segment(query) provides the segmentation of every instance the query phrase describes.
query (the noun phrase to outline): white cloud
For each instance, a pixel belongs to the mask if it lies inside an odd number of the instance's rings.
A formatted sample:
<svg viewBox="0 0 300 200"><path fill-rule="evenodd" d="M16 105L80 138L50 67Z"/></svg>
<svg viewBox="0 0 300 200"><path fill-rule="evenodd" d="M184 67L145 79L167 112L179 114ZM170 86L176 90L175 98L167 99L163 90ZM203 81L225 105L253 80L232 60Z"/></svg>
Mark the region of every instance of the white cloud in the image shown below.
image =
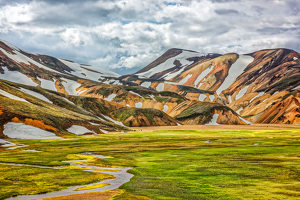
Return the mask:
<svg viewBox="0 0 300 200"><path fill-rule="evenodd" d="M300 2L296 0L270 0L263 3L259 1L247 0L240 1L220 0L149 0L145 1L133 0L63 1L45 0L43 1L34 1L0 4L0 38L5 39L25 50L48 54L59 57L65 57L79 62L114 68L124 67L129 68L141 67L146 65L166 50L173 47L189 49L204 52L213 52L220 53L233 52L248 53L259 49L280 47L293 48L299 51Z"/></svg>

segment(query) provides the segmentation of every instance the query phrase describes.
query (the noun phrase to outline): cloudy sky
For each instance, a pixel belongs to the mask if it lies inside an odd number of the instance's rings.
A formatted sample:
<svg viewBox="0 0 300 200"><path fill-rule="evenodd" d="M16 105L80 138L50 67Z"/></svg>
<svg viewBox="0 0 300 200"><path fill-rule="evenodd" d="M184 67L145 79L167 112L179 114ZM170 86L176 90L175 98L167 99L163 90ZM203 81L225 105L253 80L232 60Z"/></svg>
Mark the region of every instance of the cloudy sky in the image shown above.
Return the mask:
<svg viewBox="0 0 300 200"><path fill-rule="evenodd" d="M213 52L218 53L234 52L247 53L261 49L283 47L300 51L300 0L294 0L152 0L88 0L84 1L76 0L0 0L0 39L5 40L29 52L45 54L112 69L122 74L133 72L146 65L169 48L174 47L193 50L205 53Z"/></svg>

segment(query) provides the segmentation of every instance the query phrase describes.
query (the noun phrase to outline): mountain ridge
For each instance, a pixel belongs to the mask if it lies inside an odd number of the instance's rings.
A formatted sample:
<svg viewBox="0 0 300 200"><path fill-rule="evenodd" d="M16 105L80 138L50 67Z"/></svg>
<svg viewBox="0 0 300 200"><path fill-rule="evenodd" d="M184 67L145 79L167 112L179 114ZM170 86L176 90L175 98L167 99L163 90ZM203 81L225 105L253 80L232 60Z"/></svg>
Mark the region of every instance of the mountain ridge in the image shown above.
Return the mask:
<svg viewBox="0 0 300 200"><path fill-rule="evenodd" d="M271 123L299 124L300 112L299 104L300 100L299 88L300 82L300 54L290 49L265 49L242 55L237 53L219 54L214 53L204 54L194 51L176 48L169 49L158 58L135 73L123 76L96 67L46 55L28 53L12 45L0 41L0 108L1 112L0 137L5 137L5 127L23 124L51 132L60 137L68 137L73 134L75 129L79 134L100 134L109 131L123 131L128 129L120 123L130 126L150 126L192 124L234 124ZM67 124L62 121L48 121L60 111L70 113L67 118L59 118L69 122ZM45 111L45 108L57 110L52 115L47 118L35 114L36 110ZM25 107L31 107L37 110L25 109L27 113L22 113L21 104ZM72 115L77 116L75 120L71 121Z"/></svg>

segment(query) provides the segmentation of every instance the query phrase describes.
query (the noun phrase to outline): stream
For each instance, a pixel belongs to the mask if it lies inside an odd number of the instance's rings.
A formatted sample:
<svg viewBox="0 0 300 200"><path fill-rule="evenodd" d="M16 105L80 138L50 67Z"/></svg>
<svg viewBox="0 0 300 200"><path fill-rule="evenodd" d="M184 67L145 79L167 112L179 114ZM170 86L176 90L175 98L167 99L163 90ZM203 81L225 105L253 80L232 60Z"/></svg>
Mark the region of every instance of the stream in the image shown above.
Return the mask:
<svg viewBox="0 0 300 200"><path fill-rule="evenodd" d="M80 160L62 161L70 164L70 166L89 168L90 169L80 169L82 170L96 173L100 173L109 174L115 177L114 179L110 179L90 184L77 186L72 186L60 191L57 191L43 194L29 195L25 195L8 198L7 200L28 200L41 199L45 198L62 196L92 192L96 192L103 191L113 190L118 188L125 183L130 181L133 176L134 175L127 172L130 168L115 168L101 167L79 163L75 162L83 161L96 160L94 159L88 159L86 160ZM58 167L50 167L34 165L19 164L9 163L0 163L0 164L20 166L26 166L42 168L48 168L60 170ZM93 189L83 190L76 191L76 189L87 186L97 185L98 184L110 184L103 187ZM84 155L88 155L101 159L112 158L101 155L97 155L89 153L85 153ZM119 170L114 172L102 171L96 171L102 169L112 169Z"/></svg>

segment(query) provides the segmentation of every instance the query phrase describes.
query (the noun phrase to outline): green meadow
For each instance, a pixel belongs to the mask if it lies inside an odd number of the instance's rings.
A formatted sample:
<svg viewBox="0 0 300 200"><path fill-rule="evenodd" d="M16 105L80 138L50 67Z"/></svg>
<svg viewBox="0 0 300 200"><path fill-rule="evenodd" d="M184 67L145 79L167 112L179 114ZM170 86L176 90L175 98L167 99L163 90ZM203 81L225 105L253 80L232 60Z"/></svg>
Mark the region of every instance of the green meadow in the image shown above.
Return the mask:
<svg viewBox="0 0 300 200"><path fill-rule="evenodd" d="M129 171L135 176L120 188L125 191L114 199L137 199L146 197L153 199L222 199L230 200L237 199L300 199L300 129L290 128L289 129L247 130L219 130L215 129L191 130L161 130L146 132L117 133L64 139L60 140L11 140L12 142L24 144L29 146L13 150L6 150L0 147L0 163L15 163L45 166L65 166L58 170L0 164L0 199L4 199L12 196L28 194L35 194L61 190L72 185L82 185L110 178L109 175L93 173L70 167L63 161L85 158L78 153L89 152L114 157L109 159L100 159L88 162L94 166L119 167L128 166L133 168ZM34 152L22 151L26 149L35 149L43 152Z"/></svg>

